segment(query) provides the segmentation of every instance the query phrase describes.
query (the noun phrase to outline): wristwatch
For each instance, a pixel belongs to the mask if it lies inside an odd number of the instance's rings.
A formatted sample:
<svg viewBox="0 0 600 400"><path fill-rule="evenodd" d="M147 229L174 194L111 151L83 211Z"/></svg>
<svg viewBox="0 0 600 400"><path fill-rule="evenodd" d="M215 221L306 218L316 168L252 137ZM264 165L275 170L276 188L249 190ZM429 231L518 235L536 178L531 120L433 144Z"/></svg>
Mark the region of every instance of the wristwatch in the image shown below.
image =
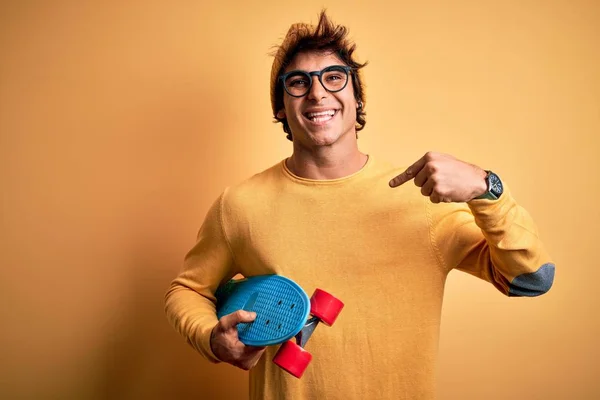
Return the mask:
<svg viewBox="0 0 600 400"><path fill-rule="evenodd" d="M485 199L496 200L500 198L503 192L503 185L499 177L493 171L486 170L487 175L486 176L487 191L483 194L475 198L478 199Z"/></svg>

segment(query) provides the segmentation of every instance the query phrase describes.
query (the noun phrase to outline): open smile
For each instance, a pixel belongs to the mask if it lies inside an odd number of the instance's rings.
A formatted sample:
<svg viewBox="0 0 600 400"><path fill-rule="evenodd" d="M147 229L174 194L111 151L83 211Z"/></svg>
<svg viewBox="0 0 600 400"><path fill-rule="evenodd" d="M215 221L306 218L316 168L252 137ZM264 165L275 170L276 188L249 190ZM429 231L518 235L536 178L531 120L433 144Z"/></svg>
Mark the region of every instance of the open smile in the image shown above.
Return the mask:
<svg viewBox="0 0 600 400"><path fill-rule="evenodd" d="M339 110L330 109L332 110L327 110L315 112L309 112L303 113L303 116L312 123L318 125L322 125L326 124L334 118L337 114Z"/></svg>

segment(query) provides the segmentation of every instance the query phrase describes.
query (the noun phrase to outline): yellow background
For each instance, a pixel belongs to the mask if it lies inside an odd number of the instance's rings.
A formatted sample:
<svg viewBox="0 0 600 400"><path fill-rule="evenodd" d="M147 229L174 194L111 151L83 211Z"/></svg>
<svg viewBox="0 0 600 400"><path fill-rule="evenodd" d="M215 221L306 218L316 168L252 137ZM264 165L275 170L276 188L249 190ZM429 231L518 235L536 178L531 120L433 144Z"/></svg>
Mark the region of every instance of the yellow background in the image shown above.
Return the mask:
<svg viewBox="0 0 600 400"><path fill-rule="evenodd" d="M191 350L167 323L163 310L163 294L180 267L210 204L223 189L289 156L291 147L279 125L273 125L268 94L271 50L294 21L313 21L324 4L335 21L346 24L357 43L359 60L367 60L367 125L358 142L365 152L403 164L414 161L428 150L443 151L496 171L509 184L517 200L531 212L557 264L556 283L548 295L532 299L506 299L488 284L461 273L450 274L443 313L438 380L439 399L591 399L600 397L598 225L600 105L600 4L596 1L413 1L323 2L310 0L298 3L278 2L129 1L121 2L12 1L0 5L0 180L1 184L0 279L0 397L8 399L246 399L247 373L226 365L212 366ZM341 359L338 374L345 370Z"/></svg>

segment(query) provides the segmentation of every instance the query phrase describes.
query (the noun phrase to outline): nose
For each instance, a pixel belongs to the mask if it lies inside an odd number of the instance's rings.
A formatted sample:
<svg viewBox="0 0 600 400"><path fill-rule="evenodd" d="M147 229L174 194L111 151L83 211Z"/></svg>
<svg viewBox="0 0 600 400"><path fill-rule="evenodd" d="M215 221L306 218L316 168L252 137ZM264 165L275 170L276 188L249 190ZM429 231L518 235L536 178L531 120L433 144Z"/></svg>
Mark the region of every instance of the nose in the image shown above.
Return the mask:
<svg viewBox="0 0 600 400"><path fill-rule="evenodd" d="M312 76L312 84L308 94L307 93L307 98L314 101L318 102L322 99L326 97L328 93L327 91L321 83L318 76Z"/></svg>

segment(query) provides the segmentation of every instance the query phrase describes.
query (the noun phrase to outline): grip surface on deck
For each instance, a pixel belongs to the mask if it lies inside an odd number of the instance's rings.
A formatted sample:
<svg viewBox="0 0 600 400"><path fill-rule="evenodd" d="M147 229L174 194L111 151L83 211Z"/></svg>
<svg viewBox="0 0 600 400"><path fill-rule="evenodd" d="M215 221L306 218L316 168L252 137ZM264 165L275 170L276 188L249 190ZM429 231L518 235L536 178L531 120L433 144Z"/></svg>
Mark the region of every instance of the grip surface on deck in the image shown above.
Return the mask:
<svg viewBox="0 0 600 400"><path fill-rule="evenodd" d="M266 275L231 281L216 292L217 302L217 314L219 318L241 309L256 312L257 316L254 322L238 324L238 334L240 339L244 344L254 346L266 346L282 343L294 337L303 327L308 317L310 310L310 301L307 295L301 287L289 279L278 275Z"/></svg>

